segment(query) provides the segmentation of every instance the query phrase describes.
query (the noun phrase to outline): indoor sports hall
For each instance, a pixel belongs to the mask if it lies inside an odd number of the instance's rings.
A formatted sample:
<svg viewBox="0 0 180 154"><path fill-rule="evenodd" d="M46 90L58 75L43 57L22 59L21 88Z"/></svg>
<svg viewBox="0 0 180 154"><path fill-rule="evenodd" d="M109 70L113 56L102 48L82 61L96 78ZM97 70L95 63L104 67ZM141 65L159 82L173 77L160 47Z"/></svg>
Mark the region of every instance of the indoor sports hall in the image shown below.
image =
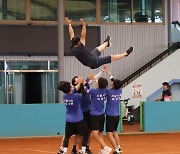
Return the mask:
<svg viewBox="0 0 180 154"><path fill-rule="evenodd" d="M0 154L108 154L180 154L180 73L179 69L180 63L180 0L0 0Z"/></svg>

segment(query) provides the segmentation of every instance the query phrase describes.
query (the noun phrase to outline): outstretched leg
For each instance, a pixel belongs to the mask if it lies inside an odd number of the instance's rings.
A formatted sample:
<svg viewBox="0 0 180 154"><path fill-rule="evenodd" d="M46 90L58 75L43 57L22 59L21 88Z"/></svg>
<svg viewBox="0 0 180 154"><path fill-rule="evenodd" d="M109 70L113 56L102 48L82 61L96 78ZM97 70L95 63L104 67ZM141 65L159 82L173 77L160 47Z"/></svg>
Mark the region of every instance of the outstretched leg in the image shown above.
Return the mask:
<svg viewBox="0 0 180 154"><path fill-rule="evenodd" d="M106 47L109 47L110 45L110 36L108 35L105 40L104 43L97 47L97 48L99 51L100 52L104 51Z"/></svg>
<svg viewBox="0 0 180 154"><path fill-rule="evenodd" d="M133 47L130 47L127 51L121 54L113 55L111 55L111 61L119 60L120 59L124 57L126 57L133 51Z"/></svg>

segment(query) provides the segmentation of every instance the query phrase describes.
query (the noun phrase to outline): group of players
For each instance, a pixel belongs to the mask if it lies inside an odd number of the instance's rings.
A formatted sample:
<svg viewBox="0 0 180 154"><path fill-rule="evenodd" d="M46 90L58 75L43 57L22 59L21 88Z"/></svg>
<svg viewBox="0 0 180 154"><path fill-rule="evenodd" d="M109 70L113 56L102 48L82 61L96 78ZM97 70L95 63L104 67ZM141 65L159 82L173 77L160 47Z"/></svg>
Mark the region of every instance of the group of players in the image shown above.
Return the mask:
<svg viewBox="0 0 180 154"><path fill-rule="evenodd" d="M104 66L103 72L106 72L110 77L112 82L111 89L107 89L108 82L106 78L101 77L98 79L99 73L95 78L91 73L86 80L76 75L72 80L72 84L66 81L61 81L58 86L58 89L64 93L64 102L66 106L66 119L65 136L63 139L62 145L58 151L58 154L63 154L67 153L68 145L70 137L75 134L75 140L74 145L72 150L72 154L77 154L76 146L79 142L79 154L90 154L92 153L89 147L90 135L92 134L101 147L100 154L109 154L113 149L107 146L103 139L103 134L105 118L106 113L106 131L109 139L114 149L114 154L117 154L121 152L121 149L118 135L116 131L118 126L119 120L119 105L122 91L121 88L121 81L113 78L107 68L107 66ZM70 48L72 52L79 62L85 66L95 69L105 64L107 64L120 59L126 57L133 51L133 47L130 47L126 52L114 55L104 56L106 57L100 57L101 53L105 50L106 47L110 47L110 36L107 36L103 44L97 47L93 50L89 52L85 47L86 41L86 24L82 18L80 20L82 27L81 36L74 35L74 31L71 24L71 19L70 21L66 16L65 21L68 26L70 38ZM97 88L90 88L90 85L95 81ZM104 113L104 104L106 101L106 108Z"/></svg>
<svg viewBox="0 0 180 154"><path fill-rule="evenodd" d="M77 153L76 146L79 139L79 154L90 154L92 153L89 147L91 133L95 139L101 146L100 154L109 154L113 149L107 146L103 139L104 123L106 117L106 131L109 139L114 149L114 154L117 154L121 152L121 150L118 133L117 134L117 129L119 122L119 105L121 97L122 90L121 89L122 84L120 80L114 79L108 70L106 65L103 70L95 76L91 72L86 80L76 75L72 80L72 84L66 81L61 81L58 86L58 89L64 93L64 102L66 106L66 119L65 136L62 145L59 150L57 154L62 154L67 153L68 146L69 140L72 135L75 135L75 142L73 146L72 152L73 154ZM109 75L112 82L111 85L111 89L107 89L108 83L107 79L102 77L98 77L103 73L101 72L105 72ZM90 88L93 82L96 82L96 88ZM106 108L104 111L104 104L106 101Z"/></svg>

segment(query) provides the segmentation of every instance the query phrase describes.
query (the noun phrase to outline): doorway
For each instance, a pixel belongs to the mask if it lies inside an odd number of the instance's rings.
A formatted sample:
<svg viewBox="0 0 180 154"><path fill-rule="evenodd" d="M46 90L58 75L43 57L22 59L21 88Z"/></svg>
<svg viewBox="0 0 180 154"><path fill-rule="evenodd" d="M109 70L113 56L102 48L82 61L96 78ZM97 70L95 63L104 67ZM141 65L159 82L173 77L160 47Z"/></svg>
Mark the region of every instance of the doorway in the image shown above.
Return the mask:
<svg viewBox="0 0 180 154"><path fill-rule="evenodd" d="M24 100L25 98L25 103L28 104L35 104L42 103L42 88L41 83L42 85L41 78L41 73L33 72L27 72L29 73L24 73L24 83L25 95L23 96L25 96Z"/></svg>

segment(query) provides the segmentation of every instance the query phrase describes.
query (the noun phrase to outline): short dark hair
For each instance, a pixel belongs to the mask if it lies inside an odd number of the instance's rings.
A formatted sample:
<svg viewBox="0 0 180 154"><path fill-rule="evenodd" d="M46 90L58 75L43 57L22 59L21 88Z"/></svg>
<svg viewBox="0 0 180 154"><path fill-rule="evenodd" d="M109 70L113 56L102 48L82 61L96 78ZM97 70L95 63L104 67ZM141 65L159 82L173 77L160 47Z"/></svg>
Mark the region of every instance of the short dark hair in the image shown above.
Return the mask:
<svg viewBox="0 0 180 154"><path fill-rule="evenodd" d="M112 81L114 85L114 89L118 89L122 87L122 82L120 80L116 79L115 79Z"/></svg>
<svg viewBox="0 0 180 154"><path fill-rule="evenodd" d="M102 89L107 87L108 83L107 79L102 77L98 79L99 88Z"/></svg>
<svg viewBox="0 0 180 154"><path fill-rule="evenodd" d="M61 81L58 86L58 88L59 90L64 92L65 93L69 93L71 88L71 86L70 82L65 81Z"/></svg>
<svg viewBox="0 0 180 154"><path fill-rule="evenodd" d="M169 89L169 83L167 82L163 82L162 85L164 85L168 87Z"/></svg>
<svg viewBox="0 0 180 154"><path fill-rule="evenodd" d="M58 88L58 90L62 91L63 87L63 84L66 82L64 81L60 81L57 88Z"/></svg>
<svg viewBox="0 0 180 154"><path fill-rule="evenodd" d="M77 45L80 40L80 37L76 35L76 36L73 37L71 41L71 42L73 45L73 46Z"/></svg>
<svg viewBox="0 0 180 154"><path fill-rule="evenodd" d="M75 86L78 84L75 84L75 79L79 77L78 76L74 76L72 79L72 85Z"/></svg>

